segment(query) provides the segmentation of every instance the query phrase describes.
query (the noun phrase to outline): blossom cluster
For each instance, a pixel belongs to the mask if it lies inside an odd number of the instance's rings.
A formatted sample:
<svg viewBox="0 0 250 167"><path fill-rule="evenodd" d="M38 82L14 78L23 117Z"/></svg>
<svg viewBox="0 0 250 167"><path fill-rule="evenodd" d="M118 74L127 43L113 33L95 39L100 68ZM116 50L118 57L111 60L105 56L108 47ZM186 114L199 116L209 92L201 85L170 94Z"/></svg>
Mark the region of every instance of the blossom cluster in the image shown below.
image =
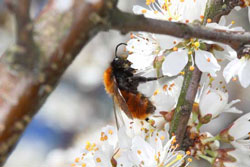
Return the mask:
<svg viewBox="0 0 250 167"><path fill-rule="evenodd" d="M138 91L142 93L151 100L156 108L155 113L149 117L149 120L145 121L130 120L123 115L125 122L118 131L113 127L109 126L102 129L100 140L98 144L92 143L87 143L81 156L76 159L72 166L97 166L108 167L112 166L119 167L169 167L188 166L192 161L191 157L198 159L206 159L212 166L219 167L229 167L233 166L246 167L250 164L250 112L240 117L228 127L217 134L213 135L207 131L202 131L202 126L210 123L224 112L238 114L244 113L235 107L235 104L240 102L239 98L229 102L229 96L225 83L238 80L242 87L249 87L250 83L250 55L245 55L240 58L237 57L237 53L230 46L216 42L192 38L190 39L183 39L142 32L132 33L126 47L127 54L127 60L131 62L131 67L137 71L136 75L147 77L161 77L158 80L141 84L138 87ZM233 20L230 25L226 25L226 19L222 16L219 23L212 23L211 19L204 20L206 4L206 0L146 0L147 7L135 5L133 8L133 13L143 15L148 18L177 22L190 23L206 23L206 28L214 28L229 31L246 31L242 28L236 26ZM183 79L187 71L194 71L197 67L202 73L202 77L189 122L187 130L188 138L192 141L186 151L179 151L180 147L176 142L174 134L169 134L169 129L175 108L176 108L183 84ZM227 143L231 144L229 148L220 147L221 143ZM221 70L223 74L223 81L216 76ZM226 64L225 69L221 64Z"/></svg>

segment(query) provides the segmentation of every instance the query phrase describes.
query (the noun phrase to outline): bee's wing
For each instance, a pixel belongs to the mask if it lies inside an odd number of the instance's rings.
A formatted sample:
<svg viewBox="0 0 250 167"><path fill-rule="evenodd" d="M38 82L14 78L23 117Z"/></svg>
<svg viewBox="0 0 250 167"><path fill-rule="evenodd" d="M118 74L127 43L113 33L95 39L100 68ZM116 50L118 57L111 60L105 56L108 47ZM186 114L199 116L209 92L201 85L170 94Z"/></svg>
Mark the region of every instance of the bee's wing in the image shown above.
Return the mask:
<svg viewBox="0 0 250 167"><path fill-rule="evenodd" d="M116 105L118 104L116 103L114 97L115 99L114 95L112 99L113 100L113 104L114 114L116 126L118 130L119 130L122 125L125 125L125 123L121 114L120 107Z"/></svg>
<svg viewBox="0 0 250 167"><path fill-rule="evenodd" d="M117 86L116 80L114 78L114 99L117 104L119 104L120 107L124 112L127 116L128 118L133 119L132 116L132 115L128 108L127 104L120 91L118 87Z"/></svg>

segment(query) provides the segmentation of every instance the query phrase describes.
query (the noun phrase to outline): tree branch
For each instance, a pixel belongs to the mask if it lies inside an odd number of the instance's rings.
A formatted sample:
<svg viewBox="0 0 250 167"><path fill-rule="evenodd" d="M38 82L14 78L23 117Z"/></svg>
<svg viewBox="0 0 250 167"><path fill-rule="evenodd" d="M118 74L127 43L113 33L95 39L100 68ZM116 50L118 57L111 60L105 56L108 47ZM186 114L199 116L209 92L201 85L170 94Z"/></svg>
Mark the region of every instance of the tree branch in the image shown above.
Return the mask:
<svg viewBox="0 0 250 167"><path fill-rule="evenodd" d="M250 43L250 33L238 32L227 31L223 30L213 29L201 26L200 25L188 24L174 22L157 20L153 19L146 18L141 15L136 15L124 12L118 10L114 10L111 16L110 21L111 23L110 28L118 30L122 32L122 33L126 33L132 31L142 31L154 33L159 34L164 34L186 39L195 38L204 39L219 42L227 44L236 50L238 50L242 45Z"/></svg>
<svg viewBox="0 0 250 167"><path fill-rule="evenodd" d="M0 129L0 166L3 165L11 151L12 151L21 135L32 118L36 113L57 84L61 76L65 70L84 46L100 29L101 22L94 16L106 17L108 11L115 6L116 1L110 0L101 0L91 3L83 2L79 8L79 14L68 34L54 52L49 56L49 60L42 62L41 68L34 67L33 70L38 71L34 74L27 71L29 70L18 70L15 68L9 68L14 63L7 62L10 53L2 56L0 60L0 104L1 108ZM24 69L27 69L24 63L16 56L11 56L16 65L20 66ZM29 39L25 38L19 36L16 44L20 44L18 41L26 41L23 46L30 42ZM34 56L32 52L26 52L22 55L26 62L30 56ZM20 29L26 28L26 23L23 28L20 23ZM19 52L15 50L12 55L14 55Z"/></svg>
<svg viewBox="0 0 250 167"><path fill-rule="evenodd" d="M6 3L12 13L14 14L16 22L16 45L10 50L9 51L3 59L4 59L10 63L11 63L13 68L24 70L32 72L35 72L33 71L38 65L38 63L40 59L40 54L36 45L33 38L33 24L30 18L30 10L31 0L18 0L20 1L7 0ZM13 53L13 50L15 50L15 53ZM12 53L9 52L12 51Z"/></svg>

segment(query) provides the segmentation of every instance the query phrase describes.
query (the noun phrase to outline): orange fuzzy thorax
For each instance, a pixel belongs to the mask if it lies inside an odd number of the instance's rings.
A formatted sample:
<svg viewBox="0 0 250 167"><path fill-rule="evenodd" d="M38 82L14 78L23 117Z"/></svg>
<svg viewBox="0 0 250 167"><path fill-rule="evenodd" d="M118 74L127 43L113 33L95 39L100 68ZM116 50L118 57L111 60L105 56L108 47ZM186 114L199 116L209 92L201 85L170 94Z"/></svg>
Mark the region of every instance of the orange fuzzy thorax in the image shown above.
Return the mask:
<svg viewBox="0 0 250 167"><path fill-rule="evenodd" d="M113 77L112 68L110 67L104 72L103 76L103 80L106 92L111 95L114 95L114 91L113 86L114 82L113 81Z"/></svg>

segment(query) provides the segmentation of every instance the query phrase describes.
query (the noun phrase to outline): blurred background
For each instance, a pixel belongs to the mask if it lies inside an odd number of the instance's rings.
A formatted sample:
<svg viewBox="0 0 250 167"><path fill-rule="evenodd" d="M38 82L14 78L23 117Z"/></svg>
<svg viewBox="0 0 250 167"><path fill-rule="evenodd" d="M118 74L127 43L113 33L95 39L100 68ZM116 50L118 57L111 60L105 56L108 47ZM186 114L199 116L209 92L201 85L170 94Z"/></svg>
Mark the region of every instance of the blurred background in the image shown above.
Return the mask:
<svg viewBox="0 0 250 167"><path fill-rule="evenodd" d="M70 166L76 156L80 154L81 149L87 141L95 140L101 128L108 124L113 124L113 111L111 98L105 92L102 82L102 77L103 73L108 66L113 57L115 46L121 42L126 42L129 38L115 31L101 32L86 46L74 61L72 65L67 70L56 89L50 96L39 112L35 117L26 130L13 153L12 153L4 167L62 167ZM15 39L14 35L13 18L8 12L3 4L3 0L0 0L0 53L2 54L8 46L12 44ZM228 86L230 101L233 99L240 99L243 101L236 106L245 112L249 112L250 96L250 88L244 89L236 82L231 82ZM216 119L209 126L204 129L210 129L211 133L216 133L221 129L231 123L239 115L229 114L224 114L222 118ZM233 11L227 18L228 23L235 19L236 25L240 25L249 32L249 24L247 14L247 10L243 9L237 12ZM145 5L143 0L130 0L124 1L120 0L119 8L126 11L131 11L133 3ZM32 16L35 17L48 1L46 0L33 0L32 9ZM57 9L67 8L71 4L69 0L56 0Z"/></svg>

